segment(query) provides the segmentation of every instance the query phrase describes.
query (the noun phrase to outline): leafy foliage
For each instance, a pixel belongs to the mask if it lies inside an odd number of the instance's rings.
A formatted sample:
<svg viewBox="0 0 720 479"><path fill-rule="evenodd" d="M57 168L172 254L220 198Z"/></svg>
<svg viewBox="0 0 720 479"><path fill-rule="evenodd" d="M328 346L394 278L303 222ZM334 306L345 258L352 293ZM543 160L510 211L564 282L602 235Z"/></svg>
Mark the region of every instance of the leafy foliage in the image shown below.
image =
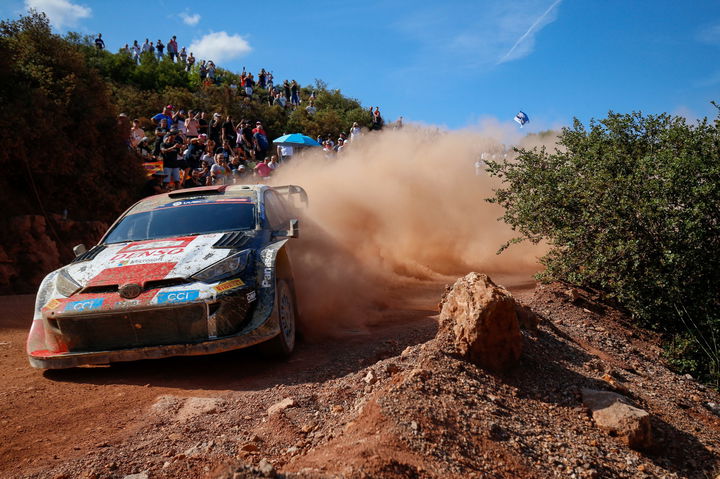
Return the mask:
<svg viewBox="0 0 720 479"><path fill-rule="evenodd" d="M576 119L572 128L564 128L553 153L545 149L517 150L517 159L488 163L490 173L504 180L504 187L496 191L492 200L505 208L504 220L530 241L547 241L552 248L542 261L546 268L540 279L559 280L600 288L622 304L643 324L674 335L692 338L677 311L682 311L697 322L701 333L716 334L718 326L718 289L720 274L720 116L712 122L705 119L694 125L687 124L684 118L667 115L617 114L611 112L605 120L591 121L588 130Z"/></svg>
<svg viewBox="0 0 720 479"><path fill-rule="evenodd" d="M11 134L3 136L0 162L10 181L0 192L6 215L29 213L44 209L49 212L71 211L74 218L110 219L132 202L144 177L142 167L129 155L107 85L73 44L52 33L45 14L33 14L12 22L0 22L0 99L4 114L0 119L0 130Z"/></svg>

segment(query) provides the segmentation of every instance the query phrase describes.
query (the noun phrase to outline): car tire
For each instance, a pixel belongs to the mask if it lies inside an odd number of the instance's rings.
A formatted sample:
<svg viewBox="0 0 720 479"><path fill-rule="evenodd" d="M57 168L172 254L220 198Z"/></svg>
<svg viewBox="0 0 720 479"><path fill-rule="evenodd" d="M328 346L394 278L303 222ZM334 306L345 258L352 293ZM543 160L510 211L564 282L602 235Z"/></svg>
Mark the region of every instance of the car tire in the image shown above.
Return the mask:
<svg viewBox="0 0 720 479"><path fill-rule="evenodd" d="M295 303L295 294L290 282L285 279L278 279L276 288L277 300L276 304L278 320L280 328L280 334L263 344L262 347L265 353L271 356L281 358L285 358L290 356L294 350L296 338L297 316L297 311Z"/></svg>

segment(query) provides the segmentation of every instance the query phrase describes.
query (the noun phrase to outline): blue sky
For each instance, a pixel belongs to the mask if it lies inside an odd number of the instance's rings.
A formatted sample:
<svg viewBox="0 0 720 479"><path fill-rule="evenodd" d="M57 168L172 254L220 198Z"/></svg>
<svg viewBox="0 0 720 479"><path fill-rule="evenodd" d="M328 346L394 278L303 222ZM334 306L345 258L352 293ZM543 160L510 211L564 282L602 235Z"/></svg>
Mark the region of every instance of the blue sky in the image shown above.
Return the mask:
<svg viewBox="0 0 720 479"><path fill-rule="evenodd" d="M603 118L610 109L618 112L675 113L692 119L715 115L710 100L720 100L720 3L716 0L673 1L665 0L491 0L434 2L374 0L351 2L324 1L212 2L160 1L2 0L0 17L12 20L32 6L48 13L55 30L60 33L70 30L93 35L101 31L109 49L115 51L135 39L166 40L176 34L180 45L194 48L199 58L213 58L220 66L239 72L243 65L255 73L262 67L273 71L276 80L288 78L310 85L317 77L367 106L379 106L389 122L402 115L405 120L456 128L478 125L490 117L506 124L521 109L532 118L525 130L531 132L570 124L574 116L586 122L592 117Z"/></svg>

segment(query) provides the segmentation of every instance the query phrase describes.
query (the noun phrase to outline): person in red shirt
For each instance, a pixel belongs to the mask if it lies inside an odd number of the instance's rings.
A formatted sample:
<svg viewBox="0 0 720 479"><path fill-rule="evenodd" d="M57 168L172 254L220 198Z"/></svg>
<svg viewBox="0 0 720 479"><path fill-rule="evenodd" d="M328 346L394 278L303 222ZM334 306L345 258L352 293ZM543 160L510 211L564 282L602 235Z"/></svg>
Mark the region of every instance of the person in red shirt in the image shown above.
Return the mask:
<svg viewBox="0 0 720 479"><path fill-rule="evenodd" d="M257 175L263 180L269 177L272 172L272 168L268 165L269 159L266 159L256 165L254 169Z"/></svg>

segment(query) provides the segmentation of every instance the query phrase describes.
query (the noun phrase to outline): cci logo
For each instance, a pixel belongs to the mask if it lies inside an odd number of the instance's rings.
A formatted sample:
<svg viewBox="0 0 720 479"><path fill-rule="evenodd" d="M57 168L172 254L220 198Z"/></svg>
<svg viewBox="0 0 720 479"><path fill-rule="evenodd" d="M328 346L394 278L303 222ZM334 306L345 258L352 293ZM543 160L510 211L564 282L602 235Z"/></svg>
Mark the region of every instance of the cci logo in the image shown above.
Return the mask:
<svg viewBox="0 0 720 479"><path fill-rule="evenodd" d="M190 301L197 299L199 296L199 290L190 290L186 291L164 292L157 294L157 304L174 303L178 303Z"/></svg>
<svg viewBox="0 0 720 479"><path fill-rule="evenodd" d="M87 311L96 309L100 308L103 303L103 298L98 298L94 299L71 302L67 303L64 309L66 311Z"/></svg>

